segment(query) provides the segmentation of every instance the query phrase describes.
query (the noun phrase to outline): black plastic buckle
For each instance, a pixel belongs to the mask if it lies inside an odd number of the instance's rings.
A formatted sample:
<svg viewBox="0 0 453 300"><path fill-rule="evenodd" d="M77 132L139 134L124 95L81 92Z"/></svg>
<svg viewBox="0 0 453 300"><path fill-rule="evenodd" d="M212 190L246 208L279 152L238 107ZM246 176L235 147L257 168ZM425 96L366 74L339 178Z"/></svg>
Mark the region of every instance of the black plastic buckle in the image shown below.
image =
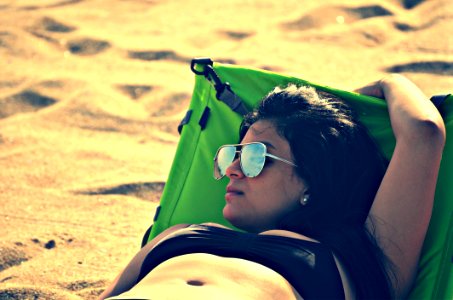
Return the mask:
<svg viewBox="0 0 453 300"><path fill-rule="evenodd" d="M208 80L213 82L214 83L214 87L216 90L217 96L223 93L223 92L225 88L226 84L223 83L215 71L213 67L213 61L209 58L196 58L191 60L191 70L196 74L205 76ZM203 71L199 71L195 68L197 64L204 65Z"/></svg>
<svg viewBox="0 0 453 300"><path fill-rule="evenodd" d="M201 71L196 70L195 67L198 64L204 65L208 65L212 66L213 65L213 61L209 58L193 58L191 62L191 69L195 74L200 75L206 75L206 74L205 70Z"/></svg>

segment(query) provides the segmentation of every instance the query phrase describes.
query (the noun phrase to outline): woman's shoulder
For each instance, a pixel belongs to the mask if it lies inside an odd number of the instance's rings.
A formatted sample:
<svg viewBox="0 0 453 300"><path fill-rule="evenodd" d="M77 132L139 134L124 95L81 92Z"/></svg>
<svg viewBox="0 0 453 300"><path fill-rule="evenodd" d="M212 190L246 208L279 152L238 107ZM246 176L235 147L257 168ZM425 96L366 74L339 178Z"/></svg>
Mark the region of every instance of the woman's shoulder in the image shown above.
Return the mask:
<svg viewBox="0 0 453 300"><path fill-rule="evenodd" d="M183 223L181 224L174 225L164 230L160 233L157 235L142 248L140 252L145 253L147 254L150 250L154 248L159 242L167 237L172 234L179 231L180 230L188 227L192 225L192 224Z"/></svg>
<svg viewBox="0 0 453 300"><path fill-rule="evenodd" d="M339 273L341 278L346 298L347 299L356 299L353 284L351 279L346 268L340 260L336 256L333 252L331 257L333 257ZM265 231L259 234L266 235L270 235L287 237L302 240L321 244L321 242L317 240L301 234L292 231L273 229L275 230L271 230Z"/></svg>
<svg viewBox="0 0 453 300"><path fill-rule="evenodd" d="M258 233L258 235L266 235L279 236L286 237L303 240L318 243L320 242L316 240L307 236L294 232L286 230L276 229L272 229L270 230L269 230ZM211 227L216 227L230 230L234 230L226 226L220 224L207 222L209 223L203 223L199 225Z"/></svg>
<svg viewBox="0 0 453 300"><path fill-rule="evenodd" d="M292 231L277 229L272 229L270 230L269 230L258 233L258 235L266 235L279 236L286 237L303 240L312 242L319 243L319 241L315 239L309 237ZM199 225L203 226L212 227L216 227L230 230L234 230L226 226L216 223L206 222L208 223L203 223ZM190 226L192 225L187 225Z"/></svg>

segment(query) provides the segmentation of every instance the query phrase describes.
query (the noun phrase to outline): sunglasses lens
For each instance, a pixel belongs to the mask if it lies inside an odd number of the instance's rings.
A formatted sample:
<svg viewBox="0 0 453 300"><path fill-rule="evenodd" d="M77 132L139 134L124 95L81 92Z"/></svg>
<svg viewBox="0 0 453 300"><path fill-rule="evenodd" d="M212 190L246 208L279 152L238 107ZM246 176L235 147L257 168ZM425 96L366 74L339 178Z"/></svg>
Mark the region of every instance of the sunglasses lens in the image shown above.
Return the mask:
<svg viewBox="0 0 453 300"><path fill-rule="evenodd" d="M266 148L264 144L257 143L255 144L250 144L243 146L241 154L241 160L240 158L241 166L242 170L245 176L250 177L254 177L258 176L264 167L265 161Z"/></svg>
<svg viewBox="0 0 453 300"><path fill-rule="evenodd" d="M215 159L214 166L214 175L215 179L221 179L226 174L226 170L231 164L234 160L236 153L236 147L234 146L222 146L218 151Z"/></svg>

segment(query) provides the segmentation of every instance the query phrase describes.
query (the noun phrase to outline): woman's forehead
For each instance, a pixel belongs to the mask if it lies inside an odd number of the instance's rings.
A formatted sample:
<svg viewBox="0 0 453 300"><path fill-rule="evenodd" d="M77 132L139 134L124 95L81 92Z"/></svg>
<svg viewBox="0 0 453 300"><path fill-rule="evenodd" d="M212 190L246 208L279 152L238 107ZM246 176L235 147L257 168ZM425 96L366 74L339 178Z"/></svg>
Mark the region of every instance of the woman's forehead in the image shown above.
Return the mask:
<svg viewBox="0 0 453 300"><path fill-rule="evenodd" d="M250 127L243 139L241 143L256 142L262 142L268 145L273 148L278 149L282 151L289 151L289 145L287 141L282 137L278 133L275 126L272 122L264 120L260 120L252 125Z"/></svg>
<svg viewBox="0 0 453 300"><path fill-rule="evenodd" d="M256 136L264 136L269 135L271 136L277 133L274 124L269 121L264 120L260 120L251 125L247 133L250 133Z"/></svg>

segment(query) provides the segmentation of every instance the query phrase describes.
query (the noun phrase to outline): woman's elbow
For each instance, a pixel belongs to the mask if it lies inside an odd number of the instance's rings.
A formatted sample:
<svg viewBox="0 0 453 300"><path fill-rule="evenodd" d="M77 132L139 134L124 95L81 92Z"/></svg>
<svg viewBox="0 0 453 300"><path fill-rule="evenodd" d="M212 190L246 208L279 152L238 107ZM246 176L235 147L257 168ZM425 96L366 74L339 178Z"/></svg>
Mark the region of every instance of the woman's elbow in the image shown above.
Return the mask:
<svg viewBox="0 0 453 300"><path fill-rule="evenodd" d="M446 139L446 131L445 124L440 116L437 118L429 118L418 120L416 121L415 128L418 136L422 138L424 143L429 143L433 146L438 148L443 149Z"/></svg>

